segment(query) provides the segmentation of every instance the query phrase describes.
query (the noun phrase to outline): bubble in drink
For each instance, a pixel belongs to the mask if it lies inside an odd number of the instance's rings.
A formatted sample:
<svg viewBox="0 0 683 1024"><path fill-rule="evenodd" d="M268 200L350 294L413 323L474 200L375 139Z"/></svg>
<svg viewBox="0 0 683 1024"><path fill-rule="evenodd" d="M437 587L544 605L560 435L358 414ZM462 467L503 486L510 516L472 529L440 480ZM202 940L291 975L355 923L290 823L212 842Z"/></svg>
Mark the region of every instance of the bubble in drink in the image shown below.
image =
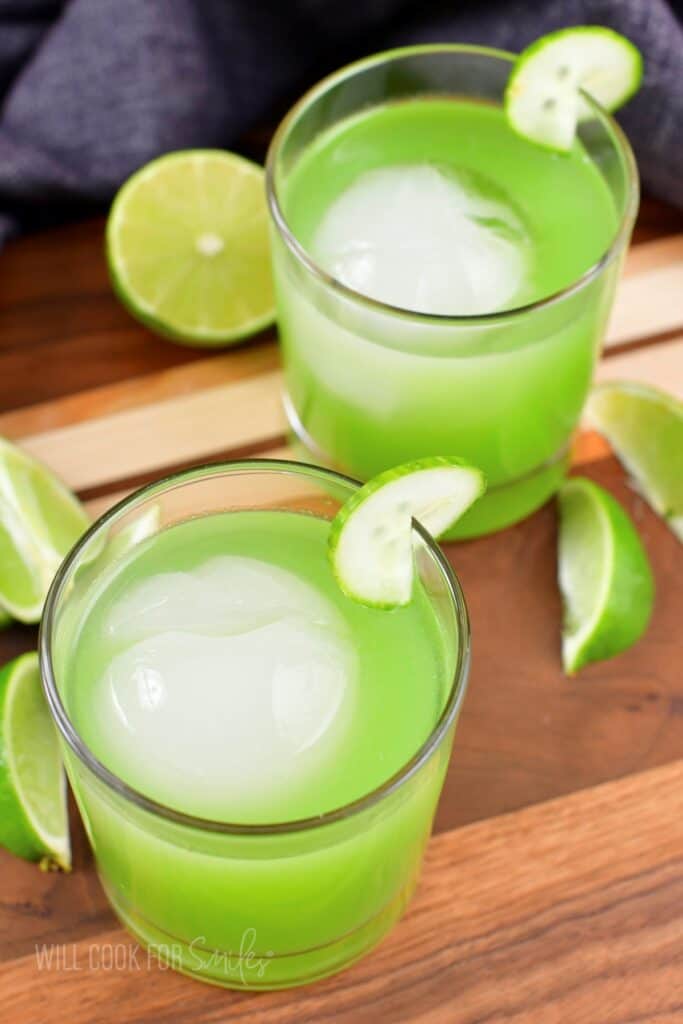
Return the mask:
<svg viewBox="0 0 683 1024"><path fill-rule="evenodd" d="M218 817L225 802L233 809L242 803L252 813L279 792L309 782L319 768L334 756L351 717L357 668L356 655L346 626L335 609L314 588L287 571L251 558L223 556L210 559L191 572L159 573L128 589L112 608L104 626L108 641L115 640L119 651L98 680L93 705L100 732L108 749L102 752L110 765L126 765L127 774L167 804L192 806L198 814Z"/></svg>
<svg viewBox="0 0 683 1024"><path fill-rule="evenodd" d="M471 315L492 312L521 303L527 276L529 243L523 223L511 205L477 178L426 164L397 166L364 171L327 209L312 240L312 254L338 280L357 291L388 304L415 311L434 314Z"/></svg>

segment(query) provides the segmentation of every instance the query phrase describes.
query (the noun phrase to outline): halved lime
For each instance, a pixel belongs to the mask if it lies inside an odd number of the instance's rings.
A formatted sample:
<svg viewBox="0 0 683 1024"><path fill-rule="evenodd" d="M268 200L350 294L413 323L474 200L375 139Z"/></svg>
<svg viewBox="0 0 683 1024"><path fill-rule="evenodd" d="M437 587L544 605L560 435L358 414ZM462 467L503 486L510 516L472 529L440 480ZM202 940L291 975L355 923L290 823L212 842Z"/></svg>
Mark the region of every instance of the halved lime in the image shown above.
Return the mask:
<svg viewBox="0 0 683 1024"><path fill-rule="evenodd" d="M341 508L332 523L329 538L329 547L333 568L341 589L355 600L374 607L391 608L407 604L411 600L414 572L412 520L416 519L436 538L444 534L485 489L483 473L456 457L431 457L398 466L376 476L357 491Z"/></svg>
<svg viewBox="0 0 683 1024"><path fill-rule="evenodd" d="M44 466L0 437L0 607L13 617L24 622L39 621L47 591L56 571L64 557L89 524L87 515L75 496Z"/></svg>
<svg viewBox="0 0 683 1024"><path fill-rule="evenodd" d="M654 583L647 555L629 517L619 503L608 493L590 480L576 477L568 480L558 491L560 518L558 557L558 577L564 603L564 626L562 638L562 657L565 671L572 674L588 663L610 657L627 649L642 635L650 619L654 600Z"/></svg>
<svg viewBox="0 0 683 1024"><path fill-rule="evenodd" d="M20 857L30 860L45 860L68 870L71 862L65 780L56 731L42 693L37 654L31 653L17 658L0 670L0 844Z"/></svg>
<svg viewBox="0 0 683 1024"><path fill-rule="evenodd" d="M186 344L213 346L234 342L271 324L274 318L274 296L270 265L267 211L262 168L235 154L218 150L179 151L156 159L134 174L117 193L108 219L106 241L109 270L115 290L130 312L153 330Z"/></svg>
<svg viewBox="0 0 683 1024"><path fill-rule="evenodd" d="M589 399L586 409L589 423L605 436L642 494L658 514L662 516L677 536L683 542L683 402L652 387L637 383L619 382L606 382L596 387Z"/></svg>
<svg viewBox="0 0 683 1024"><path fill-rule="evenodd" d="M590 115L589 105L581 99L580 90L584 90L609 112L624 104L639 88L643 73L642 56L636 47L625 37L604 26L581 26L559 30L539 38L518 56L505 91L505 108L510 125L520 135L540 145L558 151L571 150L579 119Z"/></svg>

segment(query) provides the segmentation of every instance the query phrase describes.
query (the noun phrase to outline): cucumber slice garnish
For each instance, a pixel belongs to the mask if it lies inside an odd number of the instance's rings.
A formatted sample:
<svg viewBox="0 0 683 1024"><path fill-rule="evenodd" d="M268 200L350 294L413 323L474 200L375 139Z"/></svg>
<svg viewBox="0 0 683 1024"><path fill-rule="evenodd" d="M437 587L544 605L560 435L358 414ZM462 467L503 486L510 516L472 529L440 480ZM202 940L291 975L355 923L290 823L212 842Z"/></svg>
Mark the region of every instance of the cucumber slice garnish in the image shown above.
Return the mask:
<svg viewBox="0 0 683 1024"><path fill-rule="evenodd" d="M417 519L427 531L437 538L449 530L465 511L486 490L482 472L457 457L429 457L384 471L364 485L341 508L331 525L329 547L333 569L341 589L354 600L373 607L390 608L408 604L411 600L414 572L412 520Z"/></svg>
<svg viewBox="0 0 683 1024"><path fill-rule="evenodd" d="M542 37L529 46L516 60L505 91L505 108L510 125L518 134L544 147L564 152L571 149L579 120L591 113L581 96L580 90L585 90L606 110L613 111L625 103L639 88L643 73L643 61L639 50L622 35L602 26L583 26L560 30Z"/></svg>

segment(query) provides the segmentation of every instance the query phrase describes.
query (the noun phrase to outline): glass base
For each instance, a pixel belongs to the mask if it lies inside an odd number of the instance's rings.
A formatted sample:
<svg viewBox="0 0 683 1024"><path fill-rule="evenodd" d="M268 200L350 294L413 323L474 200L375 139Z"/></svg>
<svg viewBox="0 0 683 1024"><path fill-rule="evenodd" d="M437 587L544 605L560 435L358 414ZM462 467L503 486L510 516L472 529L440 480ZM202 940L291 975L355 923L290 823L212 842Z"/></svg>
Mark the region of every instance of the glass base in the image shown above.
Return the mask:
<svg viewBox="0 0 683 1024"><path fill-rule="evenodd" d="M151 962L157 962L201 981L221 987L249 991L262 991L289 988L313 982L345 969L368 952L382 940L402 915L413 894L418 880L417 876L378 914L354 931L333 942L308 950L286 954L260 951L255 948L255 937L248 934L242 937L240 948L233 950L209 949L202 945L199 938L189 943L170 934L155 926L133 909L126 898L99 876L108 899L121 923L147 951Z"/></svg>
<svg viewBox="0 0 683 1024"><path fill-rule="evenodd" d="M552 497L564 480L569 466L569 449L567 448L540 467L521 477L489 489L476 503L474 507L464 514L453 529L445 534L442 540L468 539L492 533L512 525L526 518Z"/></svg>
<svg viewBox="0 0 683 1024"><path fill-rule="evenodd" d="M477 501L474 507L464 514L453 529L445 534L442 540L469 539L495 532L521 521L539 508L557 491L567 473L570 457L570 444L545 462L522 476L489 488L482 498ZM283 402L290 429L290 444L298 458L354 476L327 456L308 434L295 411L289 396L284 394Z"/></svg>

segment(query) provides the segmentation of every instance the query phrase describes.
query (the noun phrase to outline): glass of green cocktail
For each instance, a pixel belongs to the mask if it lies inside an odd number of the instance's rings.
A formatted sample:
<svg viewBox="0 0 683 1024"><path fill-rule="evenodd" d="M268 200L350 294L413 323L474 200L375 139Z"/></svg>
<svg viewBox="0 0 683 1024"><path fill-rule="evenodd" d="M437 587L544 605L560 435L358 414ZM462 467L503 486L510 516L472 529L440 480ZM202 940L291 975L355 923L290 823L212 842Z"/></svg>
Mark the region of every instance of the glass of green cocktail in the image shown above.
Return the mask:
<svg viewBox="0 0 683 1024"><path fill-rule="evenodd" d="M406 460L444 452L460 455L485 470L489 492L456 525L454 536L470 536L500 528L530 513L556 489L564 473L571 436L587 393L638 202L637 172L629 145L614 120L584 94L585 113L570 153L556 154L522 138L509 127L501 103L513 60L509 54L477 47L438 45L391 51L352 65L315 86L286 117L272 142L267 169L274 267L285 375L285 403L292 430L315 458L364 479Z"/></svg>
<svg viewBox="0 0 683 1024"><path fill-rule="evenodd" d="M256 460L194 469L145 488L110 511L91 529L66 560L49 594L41 631L41 664L48 701L59 731L68 773L106 892L121 921L158 956L184 972L229 987L278 988L310 981L346 966L377 942L400 916L416 883L466 684L469 656L469 625L460 586L436 545L417 524L412 525L418 579L409 605L386 612L346 598L333 576L327 549L330 521L357 485L329 471L292 463Z"/></svg>

